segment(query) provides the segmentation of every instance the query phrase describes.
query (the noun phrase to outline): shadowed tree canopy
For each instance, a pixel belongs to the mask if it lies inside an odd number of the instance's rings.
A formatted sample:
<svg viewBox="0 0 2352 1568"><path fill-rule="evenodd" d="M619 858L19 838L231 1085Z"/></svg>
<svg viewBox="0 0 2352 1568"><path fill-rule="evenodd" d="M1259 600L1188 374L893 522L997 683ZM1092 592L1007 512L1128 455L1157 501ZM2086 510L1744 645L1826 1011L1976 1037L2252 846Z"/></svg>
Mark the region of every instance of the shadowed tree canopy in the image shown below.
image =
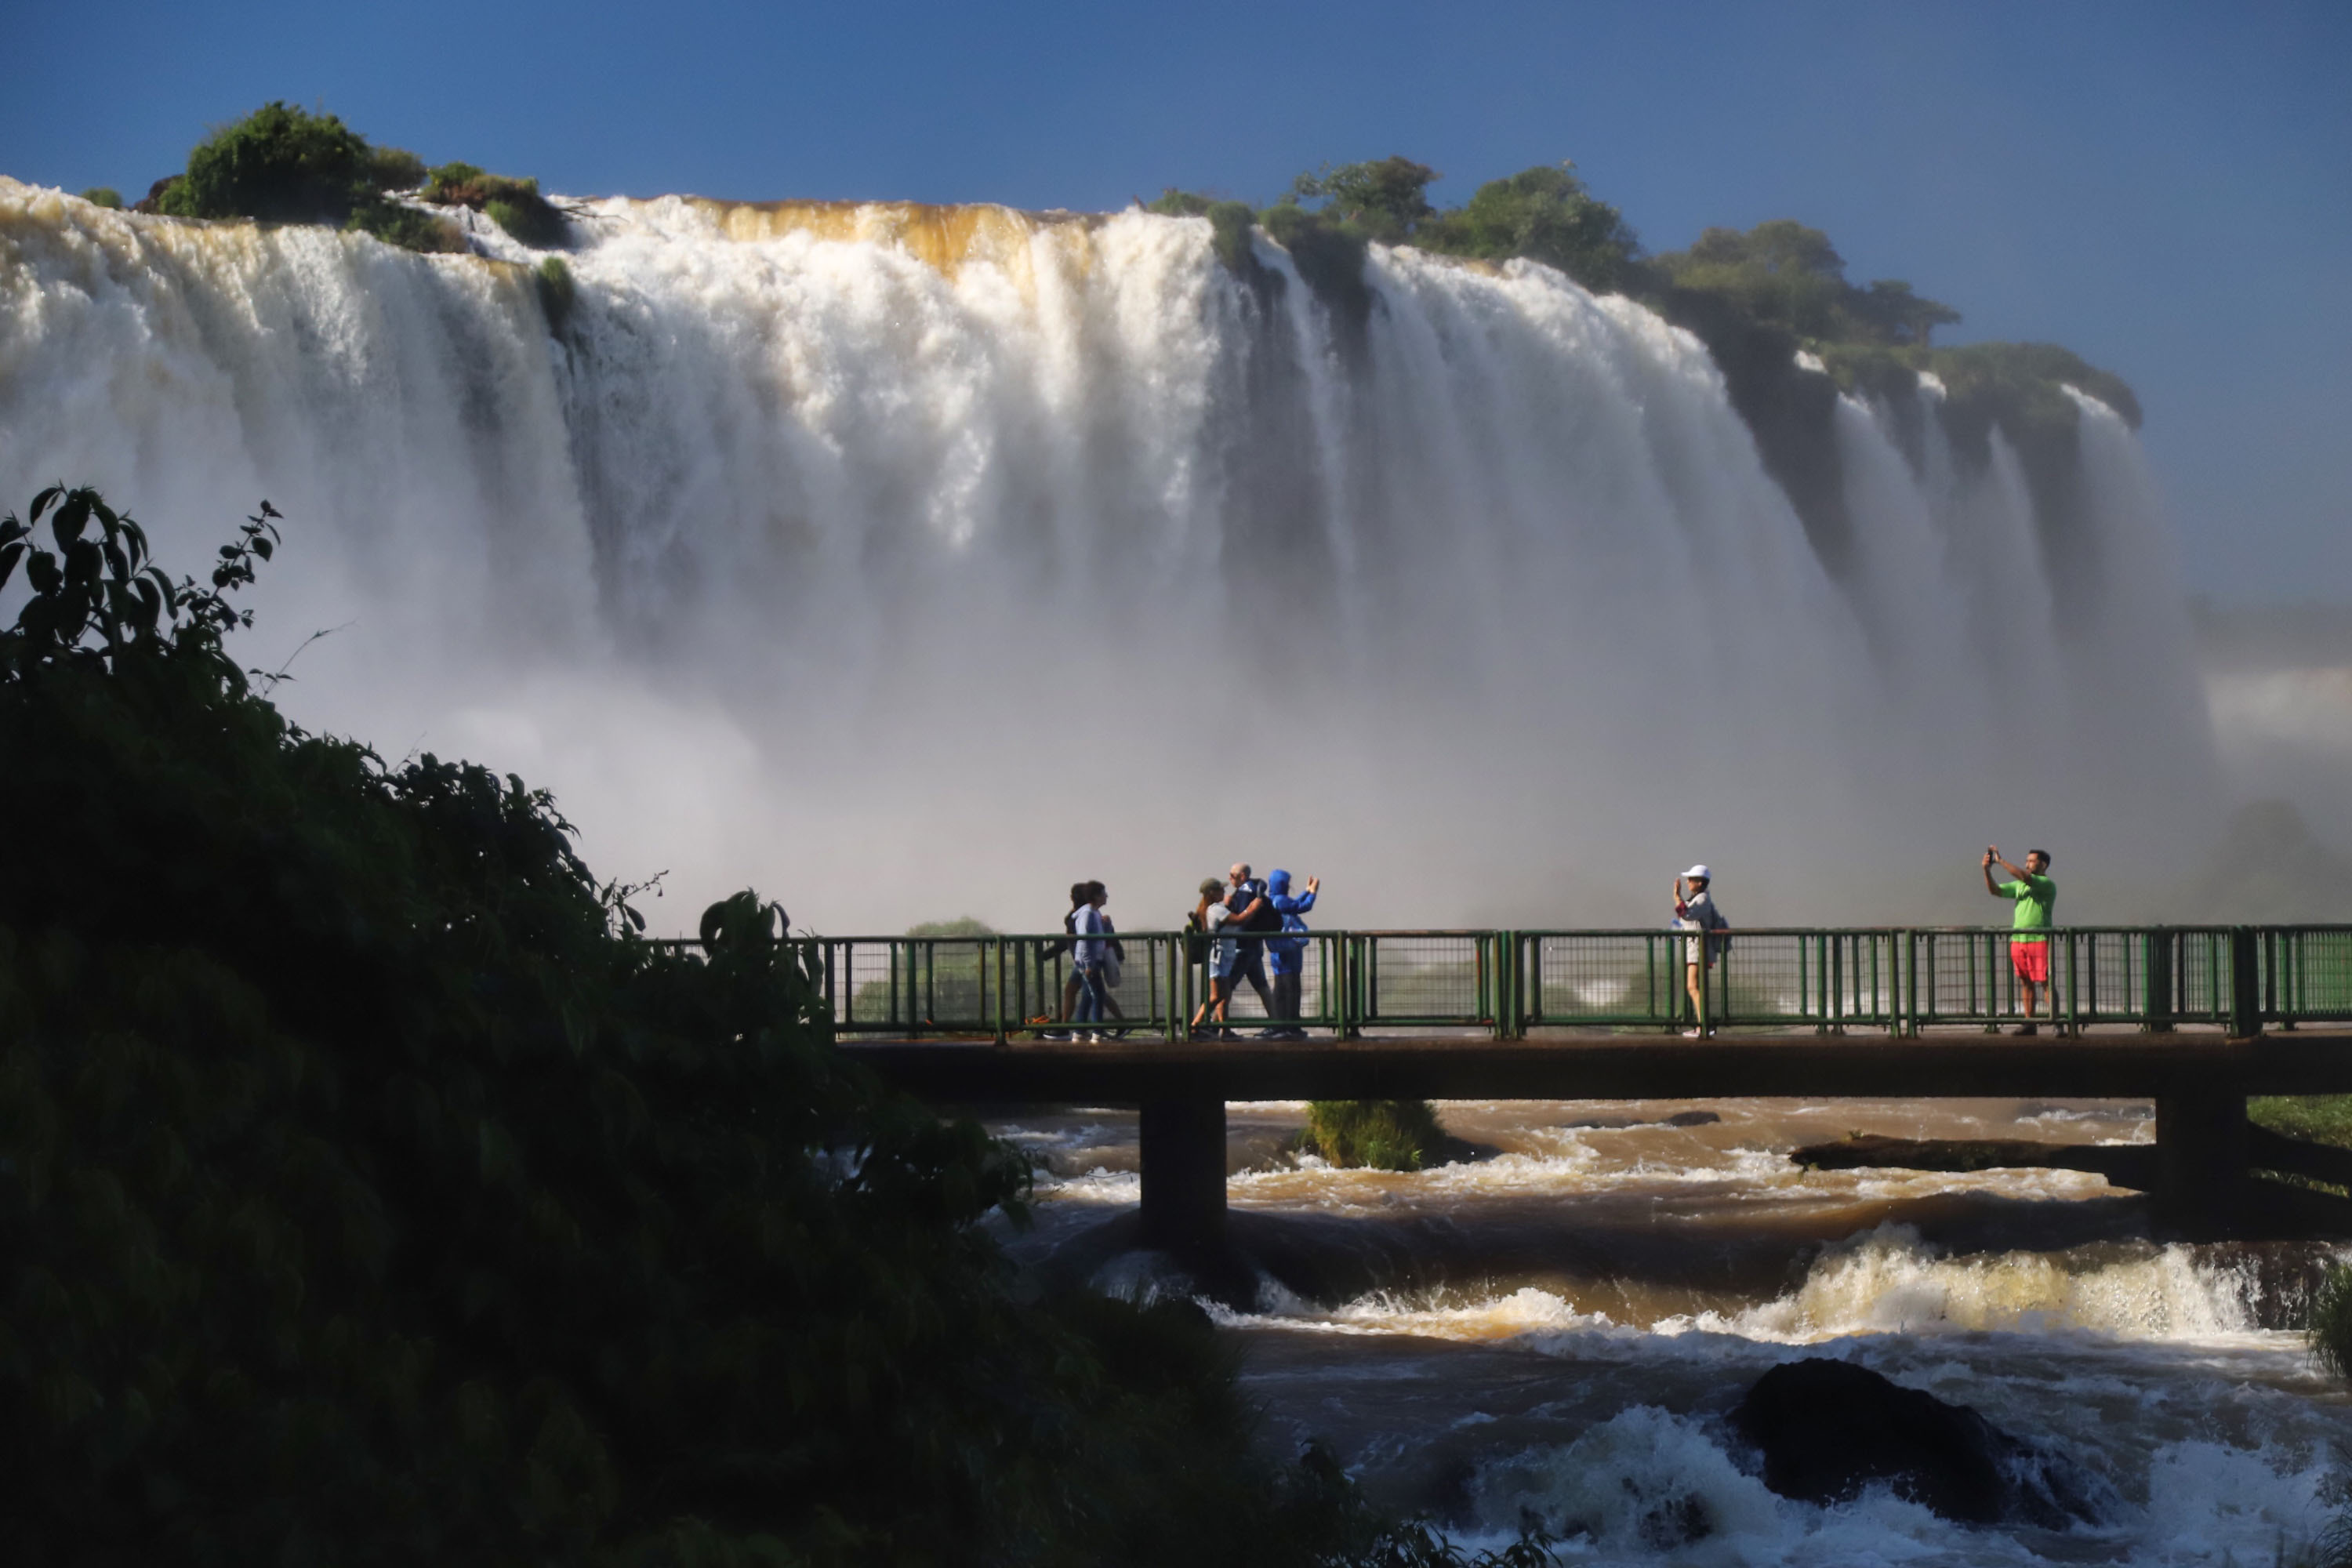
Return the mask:
<svg viewBox="0 0 2352 1568"><path fill-rule="evenodd" d="M1138 1308L1086 1291L1021 1288L983 1220L1022 1215L1029 1169L1019 1151L887 1091L837 1053L814 965L776 907L746 891L705 912L698 952L643 941L626 891L591 876L545 792L432 754L400 763L289 725L225 647L249 616L229 604L279 540L267 506L214 559L206 588L152 566L142 529L91 491L51 488L0 523L0 586L22 595L0 647L0 1448L10 1562L100 1566L562 1564L588 1568L1261 1563L1278 1568L1459 1563L1425 1531L1373 1517L1328 1457L1268 1463L1208 1319L1185 1303ZM1540 1562L1532 1543L1480 1562Z"/></svg>
<svg viewBox="0 0 2352 1568"><path fill-rule="evenodd" d="M1491 259L1522 258L1555 267L1595 292L1624 291L1645 282L1638 238L1617 207L1592 198L1570 162L1539 166L1481 185L1465 205L1423 224L1415 241L1430 250Z"/></svg>
<svg viewBox="0 0 2352 1568"><path fill-rule="evenodd" d="M1846 280L1844 261L1825 233L1788 218L1765 221L1746 232L1710 226L1686 250L1661 255L1655 264L1674 288L1713 294L1731 302L1748 319L1785 327L1803 337L1831 342L1927 346L1936 326L1958 322L1959 313L1940 302L1916 295L1907 282L1885 279L1860 289Z"/></svg>
<svg viewBox="0 0 2352 1568"><path fill-rule="evenodd" d="M1286 199L1297 203L1322 202L1325 217L1350 226L1365 239L1397 245L1412 238L1421 224L1436 213L1424 195L1428 184L1442 177L1438 171L1398 154L1377 162L1323 166L1318 172L1297 175Z"/></svg>

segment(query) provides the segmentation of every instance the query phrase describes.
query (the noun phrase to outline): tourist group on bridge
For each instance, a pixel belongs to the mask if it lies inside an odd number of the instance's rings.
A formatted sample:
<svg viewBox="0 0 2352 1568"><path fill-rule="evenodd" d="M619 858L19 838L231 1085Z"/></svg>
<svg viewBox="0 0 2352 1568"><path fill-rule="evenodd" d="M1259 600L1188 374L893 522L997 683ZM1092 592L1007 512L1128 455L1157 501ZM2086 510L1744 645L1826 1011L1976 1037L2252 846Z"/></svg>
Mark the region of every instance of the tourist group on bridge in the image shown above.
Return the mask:
<svg viewBox="0 0 2352 1568"><path fill-rule="evenodd" d="M1186 919L1190 961L1203 966L1209 987L1189 1022L1195 1038L1234 1039L1228 1011L1242 982L1249 984L1270 1022L1257 1038L1305 1039L1300 1025L1306 922L1319 892L1319 879L1308 876L1295 894L1290 872L1277 868L1261 881L1247 863L1236 862L1223 879L1206 878L1198 887L1198 902ZM1124 1029L1106 1026L1124 1017L1115 996L1126 954L1106 908L1109 896L1103 881L1074 882L1064 926L1071 965L1062 992L1060 1017L1074 1026L1066 1038L1095 1042L1124 1036ZM2023 1019L2011 1033L2034 1036L2050 977L2047 930L2053 923L2055 896L2047 850L2031 849L2021 868L2001 858L1997 846L1988 846L1980 861L1986 890L2013 903L2009 956L2022 995ZM1714 899L1712 868L1701 861L1674 879L1672 930L1692 933L1682 941L1685 980L1694 1019L1706 1020L1707 975L1730 950L1730 922ZM1685 1029L1687 1038L1715 1035L1713 1026ZM2008 873L2008 881L1995 881L1994 866Z"/></svg>

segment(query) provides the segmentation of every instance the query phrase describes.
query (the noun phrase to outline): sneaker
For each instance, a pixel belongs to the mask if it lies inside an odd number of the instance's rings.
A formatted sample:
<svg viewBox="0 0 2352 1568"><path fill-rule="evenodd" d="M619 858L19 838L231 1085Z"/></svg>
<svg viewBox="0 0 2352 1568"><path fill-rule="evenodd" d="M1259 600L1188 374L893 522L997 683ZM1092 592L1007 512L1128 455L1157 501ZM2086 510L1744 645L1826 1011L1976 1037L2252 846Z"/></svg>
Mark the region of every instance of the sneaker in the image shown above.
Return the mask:
<svg viewBox="0 0 2352 1568"><path fill-rule="evenodd" d="M2026 1037L2038 1035L2038 1026L2031 1021L2018 1026L2011 1031L2012 1036Z"/></svg>
<svg viewBox="0 0 2352 1568"><path fill-rule="evenodd" d="M1682 1037L1694 1039L1702 1037L1702 1031L1696 1029L1688 1029L1682 1032Z"/></svg>

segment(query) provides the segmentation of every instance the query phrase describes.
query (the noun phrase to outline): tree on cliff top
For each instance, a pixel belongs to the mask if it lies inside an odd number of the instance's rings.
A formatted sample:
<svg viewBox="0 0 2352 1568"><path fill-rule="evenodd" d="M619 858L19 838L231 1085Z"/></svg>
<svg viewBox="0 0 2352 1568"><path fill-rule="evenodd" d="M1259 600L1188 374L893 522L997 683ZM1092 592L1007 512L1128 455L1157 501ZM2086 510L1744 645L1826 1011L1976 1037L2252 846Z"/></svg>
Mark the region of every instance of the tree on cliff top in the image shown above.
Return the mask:
<svg viewBox="0 0 2352 1568"><path fill-rule="evenodd" d="M1732 303L1750 320L1780 325L1804 337L1825 341L1927 345L1936 326L1958 322L1959 313L1940 302L1916 295L1907 282L1886 279L1858 289L1847 280L1844 262L1824 232L1787 218L1764 222L1745 232L1721 227L1708 227L1687 250L1660 255L1655 263L1672 287L1717 296Z"/></svg>
<svg viewBox="0 0 2352 1568"><path fill-rule="evenodd" d="M248 217L268 222L322 224L359 228L407 248L428 251L463 249L463 240L448 224L386 199L385 192L416 186L425 177L423 161L403 149L375 147L335 116L272 100L241 120L215 130L191 152L184 173L158 183L148 199L155 212L192 218Z"/></svg>
<svg viewBox="0 0 2352 1568"><path fill-rule="evenodd" d="M1617 207L1592 197L1570 162L1554 165L1538 165L1480 186L1464 207L1444 213L1423 225L1415 242L1433 251L1495 259L1523 258L1555 267L1596 293L1636 289L1647 281L1637 237Z"/></svg>

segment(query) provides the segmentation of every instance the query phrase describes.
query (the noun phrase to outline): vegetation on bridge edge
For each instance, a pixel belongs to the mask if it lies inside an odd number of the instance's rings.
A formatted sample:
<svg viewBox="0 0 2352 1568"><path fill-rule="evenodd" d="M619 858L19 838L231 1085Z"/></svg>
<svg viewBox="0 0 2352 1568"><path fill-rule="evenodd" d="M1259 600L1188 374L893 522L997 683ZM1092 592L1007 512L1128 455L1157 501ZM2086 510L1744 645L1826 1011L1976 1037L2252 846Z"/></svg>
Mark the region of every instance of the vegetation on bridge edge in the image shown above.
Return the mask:
<svg viewBox="0 0 2352 1568"><path fill-rule="evenodd" d="M289 725L228 646L250 617L232 602L278 544L266 504L195 584L155 568L138 524L89 491L51 489L0 525L0 584L21 571L30 591L0 653L0 1456L15 1492L10 1544L28 1561L70 1563L1432 1563L1461 1560L1429 1534L1372 1515L1327 1456L1268 1467L1210 1323L1187 1303L1141 1307L1018 1279L981 1220L1024 1215L1027 1163L970 1122L943 1123L844 1061L776 907L746 891L704 915L700 954L643 942L625 891L590 874L551 799L516 778L427 754L404 763Z"/></svg>

